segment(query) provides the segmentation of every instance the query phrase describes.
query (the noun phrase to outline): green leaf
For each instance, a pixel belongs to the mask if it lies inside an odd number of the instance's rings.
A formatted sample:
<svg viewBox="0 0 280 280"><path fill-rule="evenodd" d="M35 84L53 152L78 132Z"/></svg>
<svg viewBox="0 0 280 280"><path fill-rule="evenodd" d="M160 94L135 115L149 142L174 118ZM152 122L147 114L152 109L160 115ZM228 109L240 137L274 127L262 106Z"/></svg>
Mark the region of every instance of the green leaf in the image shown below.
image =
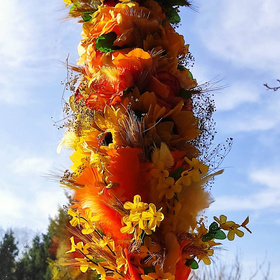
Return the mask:
<svg viewBox="0 0 280 280"><path fill-rule="evenodd" d="M181 19L178 13L178 10L176 8L172 7L168 7L167 10L166 15L169 22L173 24L177 24L180 23Z"/></svg>
<svg viewBox="0 0 280 280"><path fill-rule="evenodd" d="M188 4L189 2L190 1L182 0L172 0L174 1L170 1L174 4L172 5L177 5L184 6Z"/></svg>
<svg viewBox="0 0 280 280"><path fill-rule="evenodd" d="M94 259L90 260L96 262L94 263L104 262L107 260L100 258L98 259Z"/></svg>
<svg viewBox="0 0 280 280"><path fill-rule="evenodd" d="M95 45L96 49L97 49L102 52L110 52L117 49L117 47L113 46L113 44L117 37L117 34L114 32L109 32L111 33L104 34L97 38Z"/></svg>
<svg viewBox="0 0 280 280"><path fill-rule="evenodd" d="M125 94L128 94L132 92L134 89L134 87L129 87L123 90L124 95Z"/></svg>
<svg viewBox="0 0 280 280"><path fill-rule="evenodd" d="M215 222L211 223L211 224L209 228L209 232L214 232L215 233L218 229L219 231L219 227L218 223Z"/></svg>
<svg viewBox="0 0 280 280"><path fill-rule="evenodd" d="M182 97L182 98L187 100L187 99L191 98L191 93L185 89L182 88L179 93L179 96Z"/></svg>
<svg viewBox="0 0 280 280"><path fill-rule="evenodd" d="M91 16L92 12L84 12L84 15L82 17L85 22L87 22L91 20L93 18Z"/></svg>
<svg viewBox="0 0 280 280"><path fill-rule="evenodd" d="M181 174L183 171L184 170L183 167L178 167L170 176L174 178L174 179L178 179L181 175Z"/></svg>
<svg viewBox="0 0 280 280"><path fill-rule="evenodd" d="M193 76L191 72L189 70L188 72L188 76L192 79L193 79Z"/></svg>
<svg viewBox="0 0 280 280"><path fill-rule="evenodd" d="M82 5L79 3L74 3L71 7L69 11L69 13L73 12L76 8L80 7Z"/></svg>
<svg viewBox="0 0 280 280"><path fill-rule="evenodd" d="M184 66L180 64L178 64L177 68L178 70L183 71L187 70L188 69Z"/></svg>
<svg viewBox="0 0 280 280"><path fill-rule="evenodd" d="M192 268L193 269L198 269L198 267L199 267L197 262L193 259L188 259L185 264L187 266Z"/></svg>
<svg viewBox="0 0 280 280"><path fill-rule="evenodd" d="M146 276L147 274L155 272L155 268L153 267L144 267L144 272Z"/></svg>
<svg viewBox="0 0 280 280"><path fill-rule="evenodd" d="M202 241L205 242L209 241L215 238L215 233L207 232L209 233L205 234L202 238Z"/></svg>
<svg viewBox="0 0 280 280"><path fill-rule="evenodd" d="M225 239L226 239L226 235L222 230L218 230L215 234L215 238L218 239L222 240Z"/></svg>
<svg viewBox="0 0 280 280"><path fill-rule="evenodd" d="M190 267L193 269L198 269L199 267L198 263L194 260L193 261Z"/></svg>
<svg viewBox="0 0 280 280"><path fill-rule="evenodd" d="M163 4L163 6L179 6L177 5L182 6L189 5L189 1L185 0L163 0L161 1Z"/></svg>
<svg viewBox="0 0 280 280"><path fill-rule="evenodd" d="M100 234L100 235L105 236L106 234L100 230L98 229L95 230Z"/></svg>

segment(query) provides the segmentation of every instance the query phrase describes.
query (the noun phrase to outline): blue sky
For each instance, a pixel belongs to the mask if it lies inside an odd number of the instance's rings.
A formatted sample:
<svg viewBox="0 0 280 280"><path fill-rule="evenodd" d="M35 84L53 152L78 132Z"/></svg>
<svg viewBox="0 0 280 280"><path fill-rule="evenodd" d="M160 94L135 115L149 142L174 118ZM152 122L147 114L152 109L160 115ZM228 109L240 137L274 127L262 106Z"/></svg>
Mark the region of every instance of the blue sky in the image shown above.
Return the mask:
<svg viewBox="0 0 280 280"><path fill-rule="evenodd" d="M277 85L276 80L280 74L280 42L279 38L280 22L280 6L277 0L240 0L230 1L215 0L211 1L196 1L199 13L184 8L181 14L182 24L178 32L184 36L195 58L195 62L192 72L200 84L218 76L224 78L220 85L227 84L228 87L215 93L217 111L214 115L217 133L214 145L224 142L226 138L233 137L234 141L232 149L220 167L226 171L216 179L212 192L215 201L207 213L210 221L213 215L225 214L237 222L242 222L248 214L253 235L248 234L234 242L224 242L224 250L218 252L214 261L229 259L239 250L246 275L255 268L255 262L270 261L274 280L280 272L277 260L280 256L280 248L278 240L280 225L280 92L267 91L262 84ZM25 227L43 232L48 224L48 217L56 214L58 205L65 202L63 191L58 185L45 178L44 174L68 168L70 164L67 151L57 156L56 147L63 133L53 127L52 117L56 120L61 119L62 114L61 101L63 88L59 83L66 78L66 70L62 63L70 52L70 60L73 64L77 58L76 48L80 40L81 24L62 20L65 14L62 1L36 1L2 0L0 14L0 57L2 64L0 71L0 144L2 148L0 152L0 201L2 207L0 213L0 224L3 228L14 227Z"/></svg>

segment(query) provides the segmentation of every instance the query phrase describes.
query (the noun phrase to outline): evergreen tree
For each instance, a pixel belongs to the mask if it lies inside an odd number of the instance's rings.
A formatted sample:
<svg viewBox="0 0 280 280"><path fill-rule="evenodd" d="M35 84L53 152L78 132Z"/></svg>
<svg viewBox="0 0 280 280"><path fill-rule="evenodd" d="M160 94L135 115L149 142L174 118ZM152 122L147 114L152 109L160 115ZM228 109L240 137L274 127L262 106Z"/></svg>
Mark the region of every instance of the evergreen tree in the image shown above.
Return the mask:
<svg viewBox="0 0 280 280"><path fill-rule="evenodd" d="M56 240L59 236L63 236L68 220L68 216L66 212L63 208L59 208L58 214L54 219L50 219L50 225L49 223L47 234L36 235L33 240L31 246L27 248L23 255L20 259L17 264L16 275L16 280L48 280L52 279L52 274L51 270L49 266L49 262L56 260L57 254L58 244Z"/></svg>
<svg viewBox="0 0 280 280"><path fill-rule="evenodd" d="M15 279L16 261L15 259L19 252L17 247L17 243L15 241L14 234L12 230L8 230L5 234L2 241L0 243L0 280L13 280Z"/></svg>
<svg viewBox="0 0 280 280"><path fill-rule="evenodd" d="M32 246L28 248L28 250L23 254L22 258L18 261L16 273L16 279L19 280L49 280L45 276L47 269L48 265L47 260L49 256L48 251L50 240L48 236L43 234L42 238L38 235L35 236L32 242Z"/></svg>

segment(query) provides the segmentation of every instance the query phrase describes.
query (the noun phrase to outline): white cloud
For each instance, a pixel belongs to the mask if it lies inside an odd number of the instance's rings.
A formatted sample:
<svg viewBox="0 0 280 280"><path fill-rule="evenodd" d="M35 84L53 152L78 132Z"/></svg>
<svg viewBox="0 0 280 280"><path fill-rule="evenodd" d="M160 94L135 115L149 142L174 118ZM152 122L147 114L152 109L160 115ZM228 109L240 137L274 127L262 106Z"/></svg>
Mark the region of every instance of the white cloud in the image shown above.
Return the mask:
<svg viewBox="0 0 280 280"><path fill-rule="evenodd" d="M220 118L216 120L220 130L222 130L227 133L250 132L255 131L259 131L278 130L280 123L280 116L279 112L280 100L280 96L272 92L267 93L263 91L262 95L255 92L259 100L255 102L253 100L255 97L252 98L251 103L243 103L244 106L236 109L234 113L227 114L223 114ZM226 100L224 100L225 104L228 104ZM249 93L249 100L251 95ZM221 104L222 108L223 106L222 102Z"/></svg>
<svg viewBox="0 0 280 280"><path fill-rule="evenodd" d="M45 174L51 170L53 166L53 162L51 159L47 159L42 157L22 157L13 161L10 165L10 167L12 167L13 172L14 172L21 175L40 174L42 175Z"/></svg>
<svg viewBox="0 0 280 280"><path fill-rule="evenodd" d="M20 5L18 1L13 0L9 1L7 0L1 3L0 16L0 23L1 27L0 32L0 54L1 62L6 67L2 67L0 79L1 87L0 98L4 101L10 103L16 102L18 98L21 99L21 95L15 94L15 90L19 88L17 83L23 83L26 76L26 65L29 59L32 59L32 55L34 51L35 38L36 34L34 32L34 15L32 16L26 5L22 4ZM22 89L18 91L22 93Z"/></svg>
<svg viewBox="0 0 280 280"><path fill-rule="evenodd" d="M30 55L29 50L31 49L32 41L32 36L33 30L32 21L26 17L26 6L20 5L15 1L5 1L1 4L0 17L0 22L1 26L0 33L1 42L0 49L0 53L2 60L6 67L17 67L22 64L25 59L25 57Z"/></svg>
<svg viewBox="0 0 280 280"><path fill-rule="evenodd" d="M51 172L58 164L55 159L49 158L48 155L34 155L34 152L29 152L17 146L13 147L9 146L9 149L1 151L1 157L5 159L5 163L2 167L0 186L0 201L2 209L0 215L0 223L4 228L15 227L28 227L36 230L45 231L48 224L49 216L54 217L57 213L58 205L65 202L64 190L60 187L59 178L55 178L51 176ZM50 174L48 179L46 174Z"/></svg>
<svg viewBox="0 0 280 280"><path fill-rule="evenodd" d="M0 100L10 104L20 104L28 102L33 86L48 83L55 77L54 72L58 71L58 65L57 61L65 59L69 50L64 50L59 42L65 34L71 32L68 25L62 23L60 19L63 15L58 13L59 9L63 7L63 3L60 5L43 0L41 1L32 0L28 1L10 0L1 1L0 18L0 58L2 65L0 72Z"/></svg>
<svg viewBox="0 0 280 280"><path fill-rule="evenodd" d="M59 184L57 184L57 185L53 187L49 187L48 190L42 191L37 193L36 196L36 203L34 207L35 207L40 214L40 216L44 218L44 220L48 219L48 216L53 217L57 214L58 206L64 203L66 204L67 203L67 199L64 194L64 190L61 188L59 188ZM39 217L36 221L40 221ZM44 225L46 224L45 222Z"/></svg>
<svg viewBox="0 0 280 280"><path fill-rule="evenodd" d="M3 184L3 182L1 182L0 197L0 203L1 207L0 216L1 224L3 225L6 223L11 223L13 219L19 216L22 209L23 204L19 197L11 191L9 189L7 185Z"/></svg>
<svg viewBox="0 0 280 280"><path fill-rule="evenodd" d="M2 181L1 180L0 199L1 208L0 215L0 223L2 227L6 229L12 227L27 227L34 230L45 231L48 225L49 217L55 217L59 206L67 203L67 200L64 194L64 190L58 186L60 184L52 185L43 181L36 181L36 188L31 189L29 185L31 181L23 182L14 185L10 185Z"/></svg>
<svg viewBox="0 0 280 280"><path fill-rule="evenodd" d="M222 92L216 93L215 96L215 104L218 111L223 111L235 109L237 107L245 103L252 103L257 102L259 98L259 94L257 90L255 90L252 86L250 87L245 84L240 84L236 83L231 87L226 89Z"/></svg>
<svg viewBox="0 0 280 280"><path fill-rule="evenodd" d="M265 185L270 189L278 191L280 194L280 166L276 166L268 169L256 170L250 173L250 178L252 181L252 182L260 184Z"/></svg>
<svg viewBox="0 0 280 280"><path fill-rule="evenodd" d="M267 72L271 72L276 75L279 75L280 47L280 42L278 37L280 26L280 8L278 0L253 0L241 1L243 0L227 1L218 0L214 1L201 3L200 14L197 18L195 28L200 36L204 44L207 48L221 57L231 61L242 66L247 66L253 68L262 69Z"/></svg>
<svg viewBox="0 0 280 280"><path fill-rule="evenodd" d="M249 175L249 179L253 184L251 185L257 184L265 187L257 192L253 192L249 195L245 196L240 195L238 196L225 196L217 197L215 202L210 210L239 210L258 210L270 208L275 208L279 209L280 205L280 166L276 166L271 168L256 170L252 171Z"/></svg>

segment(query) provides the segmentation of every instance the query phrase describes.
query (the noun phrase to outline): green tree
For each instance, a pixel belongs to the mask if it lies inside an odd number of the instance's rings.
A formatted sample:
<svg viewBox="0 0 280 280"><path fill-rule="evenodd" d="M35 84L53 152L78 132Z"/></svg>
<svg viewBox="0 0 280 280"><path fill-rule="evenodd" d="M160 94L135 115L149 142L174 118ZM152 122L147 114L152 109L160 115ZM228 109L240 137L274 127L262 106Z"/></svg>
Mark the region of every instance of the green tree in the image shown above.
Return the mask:
<svg viewBox="0 0 280 280"><path fill-rule="evenodd" d="M31 247L27 248L27 251L23 254L22 258L18 262L16 272L16 279L19 280L48 280L51 278L45 278L46 273L48 265L47 260L49 256L48 251L50 240L49 236L43 234L41 238L38 234L33 239Z"/></svg>
<svg viewBox="0 0 280 280"><path fill-rule="evenodd" d="M0 280L13 280L15 279L16 261L15 259L19 252L17 247L17 243L15 241L14 234L12 230L8 230L5 234L2 241L0 243Z"/></svg>
<svg viewBox="0 0 280 280"><path fill-rule="evenodd" d="M52 279L52 274L51 269L48 264L56 260L58 247L59 245L57 240L59 236L63 236L67 226L68 216L66 212L63 208L59 208L58 214L54 219L50 219L48 230L46 234L39 234L35 236L32 242L31 246L28 247L20 259L17 263L16 276L16 280L48 280Z"/></svg>

